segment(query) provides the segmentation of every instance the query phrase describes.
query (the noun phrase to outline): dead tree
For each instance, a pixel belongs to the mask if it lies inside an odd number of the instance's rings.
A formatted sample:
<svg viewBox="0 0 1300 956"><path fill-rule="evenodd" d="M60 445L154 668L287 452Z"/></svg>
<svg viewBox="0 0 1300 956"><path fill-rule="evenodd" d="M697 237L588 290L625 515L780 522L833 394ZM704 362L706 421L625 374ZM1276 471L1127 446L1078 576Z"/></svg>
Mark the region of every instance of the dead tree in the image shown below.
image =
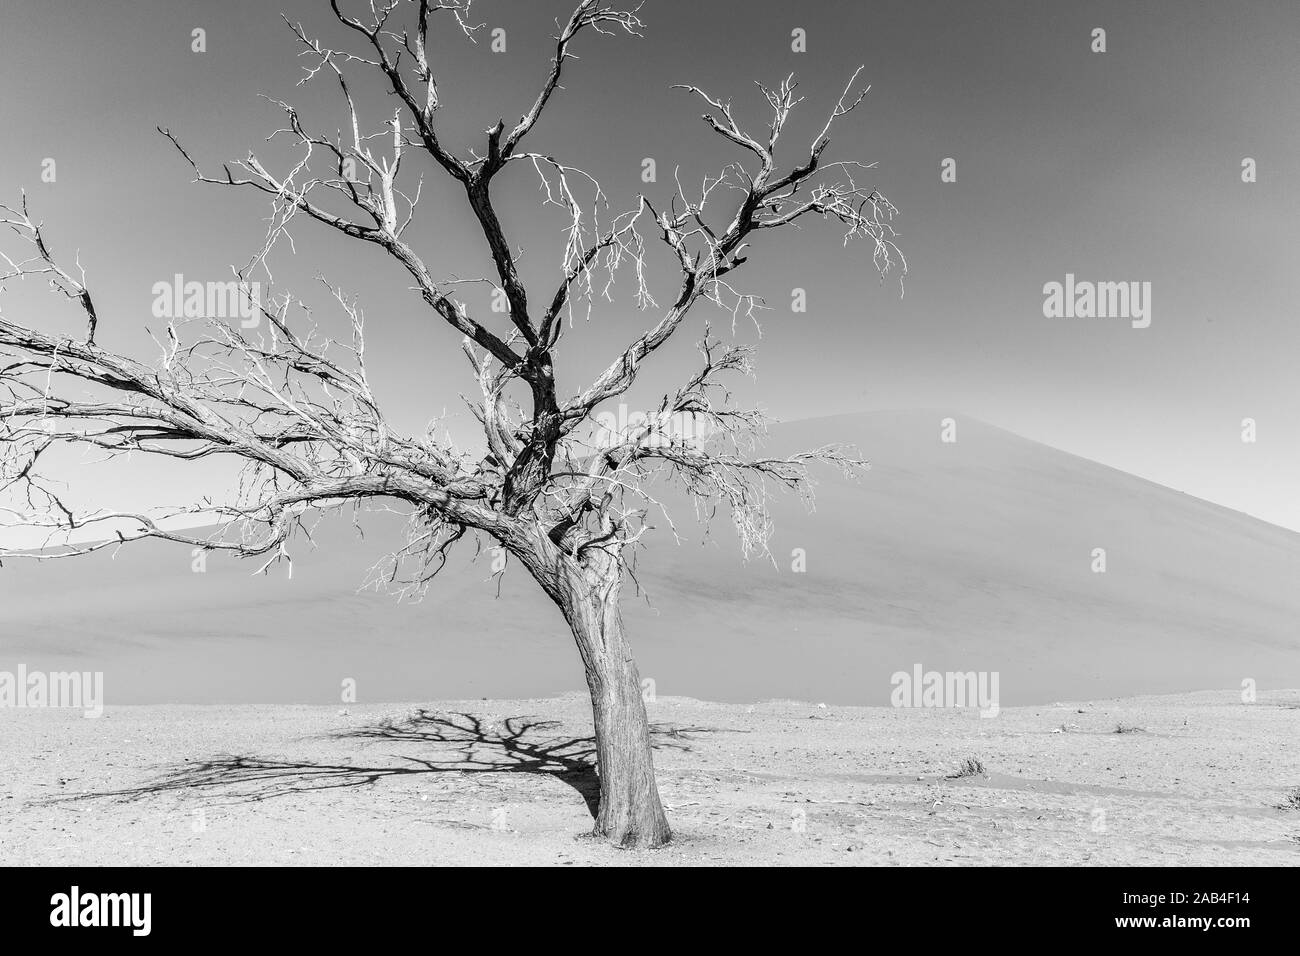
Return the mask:
<svg viewBox="0 0 1300 956"><path fill-rule="evenodd" d="M581 656L593 707L600 796L595 833L626 847L657 847L671 838L657 790L641 684L619 611L631 548L659 515L652 484L677 482L696 502L730 515L745 555L767 552L769 490L807 488L810 462L859 465L846 449L831 446L780 459L759 454L766 419L760 410L736 407L725 382L751 370L751 351L703 333L698 371L671 388L644 421L613 436L592 427L601 407L623 395L701 301L734 317L753 314L762 302L734 285L752 236L815 219L838 221L846 242L864 240L880 275L906 269L889 222L897 210L882 195L860 183L871 165L825 159L831 125L862 102L855 73L811 143L782 166L776 149L798 97L791 77L763 91L772 119L759 133L741 128L728 102L693 86L679 87L702 103L705 124L739 150L739 158L690 191L680 182L664 203L646 194L615 216L598 184L574 165L526 148L584 34L641 34L639 11L583 0L558 30L550 69L534 101L517 123L494 122L478 149L455 151L440 138L431 34L437 24L474 39L469 0L368 0L357 15L331 0L332 13L354 39L351 51L327 47L298 24L288 24L308 66L302 82L322 78L337 86L345 113L344 132L331 137L310 132L293 105L278 103L288 123L275 136L288 137L302 154L289 169L276 173L253 153L209 176L168 130L162 130L202 182L265 194L272 211L265 243L237 278L266 277L267 290L254 305L264 320L255 330L232 321L168 322L157 360L148 363L105 349L95 339L99 316L81 268L61 266L25 202L3 209L3 221L32 248L27 256L10 257L3 281L40 276L84 310L85 334L41 332L41 322L0 317L0 480L8 523L48 529L52 537L39 558L70 557L150 537L277 562L304 520L347 505L378 503L410 514L409 540L383 571L396 588L420 592L466 534L499 546L525 568L565 616ZM432 425L424 436L407 436L390 426L366 378L363 311L338 286L325 284L352 326L351 343L324 338L299 298L276 289L267 258L301 220L384 251L435 316L458 332L481 394L470 403L483 428L484 446L462 451ZM245 469L228 501L202 500L183 512L217 530L198 534L176 529L180 511L78 513L61 500L41 458L58 445L188 460L232 455ZM452 279L438 279L407 238L425 174L448 176L462 188L508 306L508 323L472 316ZM493 198L493 183L517 168L540 177L542 202L559 208L568 225L559 276L540 300L525 288ZM557 390L554 361L575 329L573 314L607 299L616 275L629 276L647 327L576 395ZM400 105L377 129L364 126L350 85L355 74L376 76ZM662 242L679 275L671 302L656 303L647 280L648 251ZM707 441L662 441L674 415L709 426Z"/></svg>

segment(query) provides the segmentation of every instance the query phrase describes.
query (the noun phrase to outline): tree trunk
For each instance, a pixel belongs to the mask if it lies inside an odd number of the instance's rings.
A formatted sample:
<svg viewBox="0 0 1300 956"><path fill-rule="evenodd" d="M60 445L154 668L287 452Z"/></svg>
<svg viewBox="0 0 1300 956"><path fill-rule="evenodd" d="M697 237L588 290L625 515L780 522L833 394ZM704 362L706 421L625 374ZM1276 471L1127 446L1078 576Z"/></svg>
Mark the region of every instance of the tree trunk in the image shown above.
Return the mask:
<svg viewBox="0 0 1300 956"><path fill-rule="evenodd" d="M598 815L593 833L625 848L650 848L666 845L672 836L659 796L654 771L649 727L637 668L628 645L618 604L622 569L614 562L602 574L591 569L570 568L565 611L583 660L593 708L600 793Z"/></svg>

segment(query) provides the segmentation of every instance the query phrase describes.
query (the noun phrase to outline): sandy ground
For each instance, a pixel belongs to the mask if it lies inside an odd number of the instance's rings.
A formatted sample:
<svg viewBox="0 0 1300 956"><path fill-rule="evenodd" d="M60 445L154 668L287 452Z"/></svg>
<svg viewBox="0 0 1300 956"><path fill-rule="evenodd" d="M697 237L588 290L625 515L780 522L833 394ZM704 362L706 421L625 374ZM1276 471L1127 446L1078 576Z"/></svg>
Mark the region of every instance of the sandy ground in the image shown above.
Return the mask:
<svg viewBox="0 0 1300 956"><path fill-rule="evenodd" d="M449 702L411 707L173 706L110 707L99 721L56 710L0 710L0 864L619 865L744 864L939 865L1129 864L1300 865L1300 809L1279 808L1300 784L1300 691L1265 693L1255 705L1221 692L1010 708L989 720L972 711L831 707L784 701L742 706L663 697L652 703L660 786L677 838L669 849L651 852L621 851L582 836L591 824L583 794L591 792L589 707L577 696L540 700ZM982 762L985 773L949 779L968 758Z"/></svg>

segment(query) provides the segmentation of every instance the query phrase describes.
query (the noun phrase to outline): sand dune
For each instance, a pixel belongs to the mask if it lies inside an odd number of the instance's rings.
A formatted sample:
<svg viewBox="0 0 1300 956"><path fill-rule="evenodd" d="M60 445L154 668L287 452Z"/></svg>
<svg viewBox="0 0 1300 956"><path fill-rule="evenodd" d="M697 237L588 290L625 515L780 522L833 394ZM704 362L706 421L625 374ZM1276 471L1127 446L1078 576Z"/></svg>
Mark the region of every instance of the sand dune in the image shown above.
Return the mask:
<svg viewBox="0 0 1300 956"><path fill-rule="evenodd" d="M773 430L772 450L793 450L832 441L853 441L874 467L858 482L823 473L812 515L791 498L776 501L775 563L743 564L724 516L709 542L676 545L663 529L651 538L637 572L655 606L631 599L626 611L643 674L664 694L734 702L779 697L847 704L886 704L893 672L913 668L999 672L1003 705L1240 686L1249 677L1262 688L1300 686L1300 536L958 415L958 442L940 442L940 412L885 412L789 423ZM455 557L422 605L398 605L385 596L356 592L368 566L396 540L392 520L375 515L362 541L340 520L318 529L319 551L296 548L294 574L251 577L252 566L210 556L205 574L194 573L185 549L152 543L64 564L7 562L0 574L0 668L103 670L109 703L338 701L341 680L356 679L360 701L538 697L582 688L575 653L560 618L520 573L508 573L497 600L486 561ZM1106 549L1107 573L1093 573L1093 548ZM806 573L791 571L793 548L806 552Z"/></svg>

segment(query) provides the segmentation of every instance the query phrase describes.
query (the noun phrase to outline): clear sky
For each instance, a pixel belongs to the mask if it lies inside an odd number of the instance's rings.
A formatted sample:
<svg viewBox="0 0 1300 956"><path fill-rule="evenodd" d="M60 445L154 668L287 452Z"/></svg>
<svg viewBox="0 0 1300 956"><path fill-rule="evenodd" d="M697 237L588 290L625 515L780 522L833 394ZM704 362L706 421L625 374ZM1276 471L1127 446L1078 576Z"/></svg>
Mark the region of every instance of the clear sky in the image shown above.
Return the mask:
<svg viewBox="0 0 1300 956"><path fill-rule="evenodd" d="M879 162L871 180L900 208L900 243L911 266L905 289L878 281L864 248L843 248L836 228L816 225L756 247L742 287L767 296L755 396L783 420L898 406L964 414L1291 528L1300 529L1300 325L1297 321L1300 143L1300 4L1282 2L813 2L648 0L645 38L587 36L531 146L598 175L615 206L670 196L674 166L689 183L735 156L700 120L698 102L670 85L689 81L733 101L740 116L761 128L766 108L752 80L773 84L793 70L806 99L787 137L794 160L859 64L872 92L835 132L829 158ZM152 284L172 278L223 279L259 245L266 208L256 195L198 185L154 126L168 126L210 170L253 149L283 170L288 154L263 142L282 118L258 93L299 103L308 126L331 133L345 121L330 85L295 88L302 65L279 10L334 46L346 41L323 0L6 0L0 45L7 91L0 99L0 194L12 201L23 186L57 253L78 249L101 312L101 344L150 355ZM306 294L317 271L359 295L370 319L371 373L392 416L414 432L446 409L453 429L469 431L459 394L474 390L455 335L427 311L381 254L303 224L296 257L278 259L278 278ZM549 63L554 17L568 15L572 0L482 0L474 18L506 30L506 52L447 33L436 41L445 143L464 154L499 116L512 123L532 100ZM499 201L536 302L554 290L562 219L537 207L536 179L522 163L499 181ZM489 264L460 195L430 170L416 244L437 275L483 276ZM1081 280L1151 282L1151 327L1136 330L1124 319L1044 318L1043 286L1070 273ZM565 392L576 389L644 327L624 288L561 348L558 365ZM82 473L102 504L186 500L206 491L204 470L134 464ZM69 313L30 283L0 298L8 317L52 329ZM707 315L702 312L641 395L669 387ZM359 97L377 126L393 106L381 88L358 71ZM467 286L464 298L483 315L488 291ZM790 312L793 288L807 289L807 313ZM1241 442L1242 418L1257 420L1258 442ZM644 158L656 159L658 183L640 181ZM1243 158L1256 160L1258 182L1242 183ZM807 31L807 53L791 51L793 29ZM193 29L206 29L207 52L191 51ZM956 159L956 183L940 181L944 159ZM1091 52L1096 27L1106 30L1106 53ZM56 182L41 182L44 159L56 160Z"/></svg>

